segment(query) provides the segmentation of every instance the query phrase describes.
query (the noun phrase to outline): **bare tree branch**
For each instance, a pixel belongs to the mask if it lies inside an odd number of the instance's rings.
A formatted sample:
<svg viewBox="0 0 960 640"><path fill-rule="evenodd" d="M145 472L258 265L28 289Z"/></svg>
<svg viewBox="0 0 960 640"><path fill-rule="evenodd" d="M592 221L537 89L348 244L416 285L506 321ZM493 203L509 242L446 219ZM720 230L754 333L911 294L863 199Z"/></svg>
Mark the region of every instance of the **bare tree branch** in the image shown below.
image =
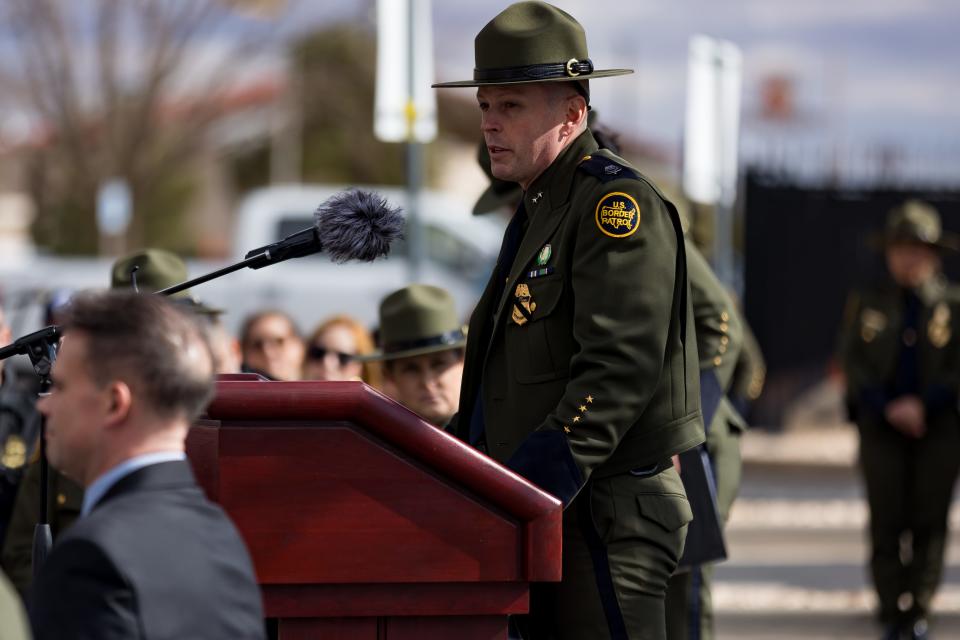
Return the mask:
<svg viewBox="0 0 960 640"><path fill-rule="evenodd" d="M217 0L0 0L0 7L9 18L1 27L19 52L19 63L15 71L29 101L29 109L44 119L52 134L50 151L39 156L57 168L41 172L69 201L86 203L92 211L95 189L105 178L116 175L126 178L136 199L150 197L156 186L180 169L204 142L205 132L222 107L223 92L241 66L236 61L264 46L268 40L254 28L248 35L241 21L230 23L230 2ZM219 37L227 44L223 57L211 70L202 92L174 96L175 86L190 70L197 47ZM134 243L142 242L143 221L135 218L130 240Z"/></svg>

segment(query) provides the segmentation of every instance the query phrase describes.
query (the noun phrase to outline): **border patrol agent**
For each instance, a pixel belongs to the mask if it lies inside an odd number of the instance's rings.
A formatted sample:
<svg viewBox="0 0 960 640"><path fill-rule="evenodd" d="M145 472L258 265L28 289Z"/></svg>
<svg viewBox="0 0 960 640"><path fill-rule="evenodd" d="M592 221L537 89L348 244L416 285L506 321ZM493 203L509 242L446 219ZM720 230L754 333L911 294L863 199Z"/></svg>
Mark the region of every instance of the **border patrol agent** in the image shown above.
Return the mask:
<svg viewBox="0 0 960 640"><path fill-rule="evenodd" d="M746 428L746 424L727 396L742 349L744 324L731 297L692 241L688 240L686 250L700 366L702 412L707 426L706 447L712 467L716 489L716 502L721 524L726 522L740 485L741 476L740 435ZM713 618L711 592L713 564L690 566L689 570L673 574L669 582L666 601L668 637L672 640L705 640L713 637Z"/></svg>
<svg viewBox="0 0 960 640"><path fill-rule="evenodd" d="M459 400L463 367L463 351L466 340L465 327L458 319L453 298L445 289L423 284L411 284L384 297L379 307L379 332L381 349L369 355L355 357L360 362L382 361L387 394L434 425L442 428L446 426L456 412Z"/></svg>
<svg viewBox="0 0 960 640"><path fill-rule="evenodd" d="M32 579L32 549L34 528L38 520L38 507L41 492L40 480L39 447L37 449L22 480L14 505L7 537L2 548L2 564L11 581L22 594L26 594ZM113 289L132 288L134 283L134 266L137 289L142 292L154 292L185 281L188 275L187 267L180 257L170 252L158 249L144 249L130 254L117 260L112 267L110 284ZM79 518L84 492L80 485L51 468L48 475L47 510L54 540ZM186 291L174 295L173 299L203 317L214 317L222 311L205 306Z"/></svg>
<svg viewBox="0 0 960 640"><path fill-rule="evenodd" d="M887 625L887 638L926 638L929 606L941 579L947 535L947 517L960 462L960 419L957 408L957 392L960 385L960 294L940 273L940 250L957 248L953 239L942 232L938 212L925 202L909 201L890 212L883 242L887 264L894 282L852 295L847 309L840 357L847 380L846 400L860 435L860 459L870 510L871 572L879 600L881 622ZM904 544L909 544L910 553L903 555Z"/></svg>
<svg viewBox="0 0 960 640"><path fill-rule="evenodd" d="M702 413L707 424L706 447L712 467L715 490L703 498L715 503L721 524L726 522L740 486L742 469L739 438L748 426L728 394L734 394L735 370L739 369L746 379L740 383L751 387L742 391L744 396L756 399L762 389L763 376L747 358L761 358L758 344L750 354L746 352L748 328L730 295L688 236L685 245L700 365ZM713 565L691 566L670 577L666 599L667 638L707 640L713 636L713 617L711 591ZM477 153L478 163L491 182L474 206L473 215L481 215L502 209L515 208L522 195L519 185L494 178L486 145L482 140ZM614 140L602 140L594 130L596 110L591 110L588 123L600 147L616 152ZM696 542L687 537L686 552ZM687 222L681 209L681 219L686 228ZM685 484L689 498L691 488Z"/></svg>
<svg viewBox="0 0 960 640"><path fill-rule="evenodd" d="M0 545L5 538L19 487L23 479L38 438L40 426L40 415L36 408L36 393L28 389L28 381L21 380L16 368L8 362L0 363ZM5 345L11 342L9 335L10 330L3 317L3 312L0 308L0 333L7 335L6 340L0 340L0 345Z"/></svg>
<svg viewBox="0 0 960 640"><path fill-rule="evenodd" d="M454 426L458 435L564 501L563 578L559 584L538 584L531 589L531 614L514 621L524 638L665 638L664 592L682 551L691 510L671 457L703 442L697 357L682 230L676 209L650 182L619 157L600 149L586 125L590 79L625 74L630 70L597 70L589 59L584 31L570 15L543 2L520 2L507 8L482 29L475 41L474 79L434 86L476 88L493 176L521 184L524 198L507 229L498 262L470 321L460 410Z"/></svg>

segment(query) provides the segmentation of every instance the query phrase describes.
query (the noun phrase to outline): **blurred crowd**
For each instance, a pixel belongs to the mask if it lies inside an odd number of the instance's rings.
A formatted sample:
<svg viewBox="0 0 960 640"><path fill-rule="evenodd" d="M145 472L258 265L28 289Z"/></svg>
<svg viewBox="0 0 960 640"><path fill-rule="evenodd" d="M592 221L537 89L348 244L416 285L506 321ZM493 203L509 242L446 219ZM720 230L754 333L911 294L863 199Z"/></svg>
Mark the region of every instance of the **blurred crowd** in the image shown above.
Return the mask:
<svg viewBox="0 0 960 640"><path fill-rule="evenodd" d="M223 320L224 310L208 306L190 291L173 295L172 300L191 314L207 332L216 371L221 374L249 374L273 381L361 381L389 396L437 426L444 426L457 410L465 340L462 319L457 317L453 296L440 288L413 284L386 297L382 305L379 327L371 328L347 314L337 313L321 319L307 334L282 309L266 308L244 318L238 335L231 334ZM31 559L34 532L40 501L39 427L40 416L36 409L37 377L25 361L7 360L0 372L0 444L3 448L0 481L0 538L3 569L24 597L32 580ZM187 281L187 267L177 255L159 249L145 249L116 260L111 275L111 289L153 292ZM48 505L54 538L77 521L84 493L80 485L50 469ZM58 325L72 298L60 291L47 302L45 322ZM0 347L11 344L13 336L0 308Z"/></svg>

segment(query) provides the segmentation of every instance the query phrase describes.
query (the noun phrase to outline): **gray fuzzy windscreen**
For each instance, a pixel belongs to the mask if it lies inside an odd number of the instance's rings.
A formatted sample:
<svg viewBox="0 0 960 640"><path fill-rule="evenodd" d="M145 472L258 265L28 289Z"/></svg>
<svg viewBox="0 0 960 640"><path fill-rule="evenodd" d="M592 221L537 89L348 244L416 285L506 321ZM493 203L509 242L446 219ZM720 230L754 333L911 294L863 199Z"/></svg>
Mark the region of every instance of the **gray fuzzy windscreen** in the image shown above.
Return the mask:
<svg viewBox="0 0 960 640"><path fill-rule="evenodd" d="M389 253L391 243L402 236L404 221L400 208L391 208L385 198L376 193L352 189L333 196L320 205L314 215L317 232L323 250L334 262L341 263L351 260L371 261Z"/></svg>

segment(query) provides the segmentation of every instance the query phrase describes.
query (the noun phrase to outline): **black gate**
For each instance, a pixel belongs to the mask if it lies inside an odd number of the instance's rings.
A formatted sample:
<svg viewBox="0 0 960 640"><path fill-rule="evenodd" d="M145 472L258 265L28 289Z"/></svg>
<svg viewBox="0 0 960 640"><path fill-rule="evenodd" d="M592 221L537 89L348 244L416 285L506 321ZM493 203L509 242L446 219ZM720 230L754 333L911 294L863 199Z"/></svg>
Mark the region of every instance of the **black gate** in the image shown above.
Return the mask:
<svg viewBox="0 0 960 640"><path fill-rule="evenodd" d="M744 207L744 301L746 317L756 334L767 362L768 372L766 391L754 407L752 418L755 424L778 428L785 408L801 393L829 373L836 346L845 299L850 289L886 276L883 255L870 243L870 237L882 230L888 210L908 198L920 198L939 209L945 228L960 233L960 190L880 187L855 189L815 187L754 171L747 174ZM960 282L960 256L947 256L945 270L955 282Z"/></svg>

